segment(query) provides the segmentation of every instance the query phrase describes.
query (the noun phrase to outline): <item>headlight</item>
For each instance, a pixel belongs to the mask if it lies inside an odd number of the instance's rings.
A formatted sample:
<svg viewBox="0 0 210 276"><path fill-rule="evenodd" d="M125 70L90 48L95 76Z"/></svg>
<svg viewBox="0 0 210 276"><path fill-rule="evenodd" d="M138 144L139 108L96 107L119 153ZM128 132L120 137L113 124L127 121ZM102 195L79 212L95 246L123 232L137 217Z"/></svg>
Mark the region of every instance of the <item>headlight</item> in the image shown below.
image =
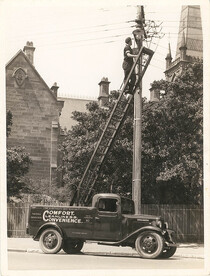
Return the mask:
<svg viewBox="0 0 210 276"><path fill-rule="evenodd" d="M162 222L159 220L156 221L156 226L160 228L162 228Z"/></svg>
<svg viewBox="0 0 210 276"><path fill-rule="evenodd" d="M160 220L155 220L157 221L153 221L152 224L152 225L157 227L162 228L162 221Z"/></svg>
<svg viewBox="0 0 210 276"><path fill-rule="evenodd" d="M166 222L164 223L165 229L168 229L168 223Z"/></svg>

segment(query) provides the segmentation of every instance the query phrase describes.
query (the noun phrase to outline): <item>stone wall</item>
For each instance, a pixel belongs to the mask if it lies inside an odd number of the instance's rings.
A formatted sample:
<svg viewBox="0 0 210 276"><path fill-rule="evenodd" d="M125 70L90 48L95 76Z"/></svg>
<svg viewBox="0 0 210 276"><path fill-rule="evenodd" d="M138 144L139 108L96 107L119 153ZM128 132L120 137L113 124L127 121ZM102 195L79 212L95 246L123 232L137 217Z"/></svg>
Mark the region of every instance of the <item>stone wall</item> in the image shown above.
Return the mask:
<svg viewBox="0 0 210 276"><path fill-rule="evenodd" d="M7 141L8 147L17 146L24 146L27 152L29 152L33 163L30 169L29 176L37 181L41 179L50 183L51 175L56 168L57 164L57 144L59 133L59 119L60 105L56 98L52 93L49 88L40 76L34 67L26 57L22 51L19 52L8 64L6 68L6 108L11 111L13 116L11 133ZM51 165L53 167L52 171L50 169Z"/></svg>

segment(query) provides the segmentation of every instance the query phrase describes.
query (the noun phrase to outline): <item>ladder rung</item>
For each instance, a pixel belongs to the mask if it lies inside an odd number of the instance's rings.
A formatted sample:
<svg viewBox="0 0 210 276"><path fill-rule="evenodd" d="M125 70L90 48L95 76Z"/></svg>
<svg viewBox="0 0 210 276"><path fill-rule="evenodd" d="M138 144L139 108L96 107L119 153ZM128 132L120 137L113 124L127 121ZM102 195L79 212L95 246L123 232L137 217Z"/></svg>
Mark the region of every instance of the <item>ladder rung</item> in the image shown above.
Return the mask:
<svg viewBox="0 0 210 276"><path fill-rule="evenodd" d="M145 54L147 54L151 56L155 53L152 51L152 50L145 47L143 47L143 51L141 51Z"/></svg>
<svg viewBox="0 0 210 276"><path fill-rule="evenodd" d="M107 129L114 130L116 130L116 127L114 127L108 126Z"/></svg>
<svg viewBox="0 0 210 276"><path fill-rule="evenodd" d="M103 152L99 152L98 151L97 156L104 156L106 154Z"/></svg>
<svg viewBox="0 0 210 276"><path fill-rule="evenodd" d="M118 122L119 122L119 118L120 117L116 118L114 116L110 119L115 121Z"/></svg>

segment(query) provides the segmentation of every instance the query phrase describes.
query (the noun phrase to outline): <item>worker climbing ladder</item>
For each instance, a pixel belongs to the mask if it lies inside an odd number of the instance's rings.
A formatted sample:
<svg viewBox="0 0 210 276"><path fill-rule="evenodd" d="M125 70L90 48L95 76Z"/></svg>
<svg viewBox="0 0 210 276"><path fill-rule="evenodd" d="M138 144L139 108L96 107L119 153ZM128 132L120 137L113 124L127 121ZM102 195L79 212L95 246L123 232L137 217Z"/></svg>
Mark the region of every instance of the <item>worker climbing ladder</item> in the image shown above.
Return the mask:
<svg viewBox="0 0 210 276"><path fill-rule="evenodd" d="M102 133L88 164L80 182L73 198L70 204L72 205L76 202L77 204L86 205L89 201L94 190L95 185L100 173L103 164L106 158L108 153L114 142L117 134L126 116L126 114L130 105L138 83L142 79L147 68L154 53L153 51L142 46L135 60L128 76L126 80L115 104ZM137 77L136 83L133 89L131 96L126 99L124 92L131 76L137 65L140 58L142 62L142 70L140 76Z"/></svg>

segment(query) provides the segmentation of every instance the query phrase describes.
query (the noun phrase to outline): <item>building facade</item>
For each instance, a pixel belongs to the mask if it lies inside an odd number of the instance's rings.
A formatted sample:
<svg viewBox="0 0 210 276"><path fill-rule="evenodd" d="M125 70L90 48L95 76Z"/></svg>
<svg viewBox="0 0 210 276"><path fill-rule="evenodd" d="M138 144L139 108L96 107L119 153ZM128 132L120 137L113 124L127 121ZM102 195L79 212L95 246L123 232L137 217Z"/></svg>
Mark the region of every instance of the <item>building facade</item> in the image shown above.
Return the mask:
<svg viewBox="0 0 210 276"><path fill-rule="evenodd" d="M99 95L98 99L86 99L82 98L64 97L59 97L59 99L63 101L64 105L61 112L60 121L60 125L62 129L65 129L70 130L72 126L73 126L77 123L71 118L72 116L72 112L77 111L81 112L85 112L87 111L86 106L89 102L94 101L98 101L99 106L102 107L106 106L106 105L109 100L109 83L108 78L103 77L99 83Z"/></svg>
<svg viewBox="0 0 210 276"><path fill-rule="evenodd" d="M177 76L181 74L186 67L188 63L192 62L196 59L203 59L203 37L202 30L200 6L198 5L190 5L186 6L182 6L180 19L178 36L177 43L176 55L174 61L171 53L170 43L168 53L165 59L166 63L165 77L167 81L173 81ZM150 101L159 101L160 97L160 92L156 89L152 89L151 87L150 92Z"/></svg>
<svg viewBox="0 0 210 276"><path fill-rule="evenodd" d="M33 181L45 181L49 186L53 179L57 177L56 169L58 165L58 142L60 138L60 133L59 118L63 106L63 102L57 99L57 91L58 87L56 83L50 89L34 67L33 60L35 48L32 42L27 42L27 43L23 50L19 50L17 54L6 64L6 110L11 111L13 118L11 132L7 140L7 147L20 146L25 147L25 151L29 153L32 161L28 175Z"/></svg>
<svg viewBox="0 0 210 276"><path fill-rule="evenodd" d="M23 50L19 50L6 65L6 111L12 112L12 123L11 132L7 140L7 148L20 146L25 148L25 151L29 153L32 161L28 176L32 181L43 182L50 186L52 181L61 182L61 177L57 172L57 168L61 160L61 156L58 150L58 145L62 138L62 129L70 130L76 123L71 117L73 111L86 112L86 104L93 100L97 101L97 99L90 99L68 98L58 97L58 86L55 82L50 89L34 67L34 54L35 48L32 42L28 42ZM109 95L109 82L107 78L103 78L99 84L99 93L98 102L101 107L108 101Z"/></svg>

